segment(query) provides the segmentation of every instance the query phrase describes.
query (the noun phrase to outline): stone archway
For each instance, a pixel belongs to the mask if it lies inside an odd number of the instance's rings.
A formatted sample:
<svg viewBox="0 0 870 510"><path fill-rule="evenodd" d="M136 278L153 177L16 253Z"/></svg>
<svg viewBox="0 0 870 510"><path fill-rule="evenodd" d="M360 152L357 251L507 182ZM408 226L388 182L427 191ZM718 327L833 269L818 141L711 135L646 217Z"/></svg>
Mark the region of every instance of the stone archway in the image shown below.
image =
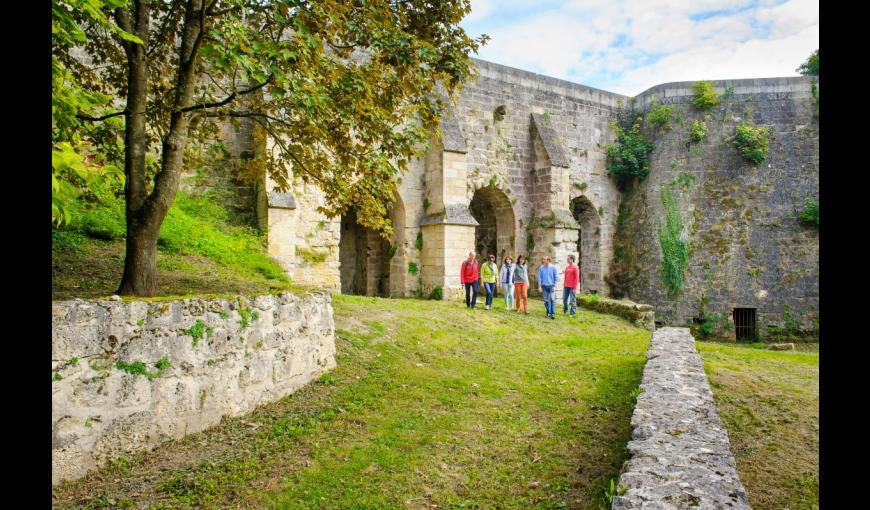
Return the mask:
<svg viewBox="0 0 870 510"><path fill-rule="evenodd" d="M513 208L506 194L494 186L488 186L475 191L468 209L479 224L475 229L475 251L483 258L493 253L500 262L506 255L512 255L515 250L515 244L516 222Z"/></svg>
<svg viewBox="0 0 870 510"><path fill-rule="evenodd" d="M339 250L339 269L342 293L373 296L387 296L389 292L389 276L390 270L389 259L390 243L374 230L361 226L357 221L357 213L353 208L341 216Z"/></svg>
<svg viewBox="0 0 870 510"><path fill-rule="evenodd" d="M589 199L584 196L578 196L571 201L571 211L574 218L580 227L577 242L577 253L581 276L580 290L596 293L603 293L601 258L601 234L599 213Z"/></svg>

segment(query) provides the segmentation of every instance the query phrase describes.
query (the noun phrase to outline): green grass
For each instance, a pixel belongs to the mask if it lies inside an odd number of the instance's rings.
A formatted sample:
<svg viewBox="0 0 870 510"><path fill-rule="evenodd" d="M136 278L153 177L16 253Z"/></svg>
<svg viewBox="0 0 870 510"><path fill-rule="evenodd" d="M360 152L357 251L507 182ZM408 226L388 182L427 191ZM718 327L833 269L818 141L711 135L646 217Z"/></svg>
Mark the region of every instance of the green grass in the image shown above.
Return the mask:
<svg viewBox="0 0 870 510"><path fill-rule="evenodd" d="M288 280L281 267L267 256L265 238L249 226L237 224L228 211L207 197L191 197L180 193L163 223L158 241L157 264L157 296L183 296L224 293L263 293L275 290L301 290ZM75 221L68 228L52 231L52 298L57 299L98 297L112 295L117 288L123 271L125 230L123 208L118 204L114 207L100 206L77 213Z"/></svg>
<svg viewBox="0 0 870 510"><path fill-rule="evenodd" d="M698 342L698 348L704 361L719 415L729 435L740 478L747 490L751 506L756 510L791 509L819 509L819 361L818 344L795 344L802 352L783 352L766 350L763 344L727 344Z"/></svg>
<svg viewBox="0 0 870 510"><path fill-rule="evenodd" d="M243 417L225 420L218 426L131 458L129 470L119 473L100 470L75 483L65 483L55 488L55 508L91 506L99 499L135 499L142 508L369 508L597 508L609 484L627 458L633 394L640 380L650 333L615 317L578 309L577 317L545 321L542 308L535 315L520 316L501 310L468 310L456 302L335 296L338 367L290 396Z"/></svg>

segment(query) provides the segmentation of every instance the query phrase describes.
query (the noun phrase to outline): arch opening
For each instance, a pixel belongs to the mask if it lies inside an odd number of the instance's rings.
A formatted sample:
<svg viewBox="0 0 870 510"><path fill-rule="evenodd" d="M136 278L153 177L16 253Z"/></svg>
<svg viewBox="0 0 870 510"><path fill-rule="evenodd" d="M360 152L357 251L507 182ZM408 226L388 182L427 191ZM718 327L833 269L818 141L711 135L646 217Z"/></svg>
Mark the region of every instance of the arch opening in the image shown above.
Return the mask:
<svg viewBox="0 0 870 510"><path fill-rule="evenodd" d="M595 293L602 293L602 276L600 258L600 239L601 235L599 214L589 199L584 196L578 196L571 201L571 209L572 215L580 227L578 231L577 245L578 261L581 275L580 290Z"/></svg>
<svg viewBox="0 0 870 510"><path fill-rule="evenodd" d="M475 251L483 258L493 253L499 261L509 254L513 254L515 242L515 214L507 195L499 189L491 186L476 190L469 206L470 213L479 224L475 229Z"/></svg>
<svg viewBox="0 0 870 510"><path fill-rule="evenodd" d="M357 211L351 209L341 217L341 226L339 246L339 264L341 287L341 293L346 294L377 296L387 296L389 289L389 255L390 247L389 242L373 230L362 226L357 221Z"/></svg>

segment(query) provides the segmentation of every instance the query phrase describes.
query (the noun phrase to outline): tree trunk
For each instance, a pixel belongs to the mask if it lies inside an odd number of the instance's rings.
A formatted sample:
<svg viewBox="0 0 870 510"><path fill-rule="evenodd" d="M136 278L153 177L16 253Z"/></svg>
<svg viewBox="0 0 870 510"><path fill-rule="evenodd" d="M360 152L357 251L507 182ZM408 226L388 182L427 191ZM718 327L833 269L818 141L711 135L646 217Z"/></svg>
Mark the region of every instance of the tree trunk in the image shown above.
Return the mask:
<svg viewBox="0 0 870 510"><path fill-rule="evenodd" d="M148 1L140 0L136 2L137 34L145 42L145 46L126 45L128 60L128 97L125 153L127 232L125 267L118 293L123 295L152 296L156 293L156 244L160 228L177 194L191 113L184 110L193 104L196 58L201 41L205 13L202 0L187 0L179 57L179 64L176 80L177 87L167 134L163 140L161 168L155 178L153 192L146 197L145 158L147 134L145 130L145 109L147 98L147 63Z"/></svg>

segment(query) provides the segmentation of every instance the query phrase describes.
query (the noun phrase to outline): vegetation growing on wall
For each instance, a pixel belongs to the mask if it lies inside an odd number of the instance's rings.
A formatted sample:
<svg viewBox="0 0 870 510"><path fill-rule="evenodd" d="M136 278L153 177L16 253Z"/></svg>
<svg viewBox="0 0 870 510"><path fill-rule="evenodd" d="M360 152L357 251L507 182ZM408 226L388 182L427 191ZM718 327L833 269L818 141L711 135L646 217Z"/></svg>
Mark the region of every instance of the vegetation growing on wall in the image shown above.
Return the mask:
<svg viewBox="0 0 870 510"><path fill-rule="evenodd" d="M702 141L707 135L707 127L705 121L701 120L693 120L690 125L689 134L689 138L691 142L697 143Z"/></svg>
<svg viewBox="0 0 870 510"><path fill-rule="evenodd" d="M303 247L298 247L295 254L308 264L315 264L324 262L328 256L328 252L311 249Z"/></svg>
<svg viewBox="0 0 870 510"><path fill-rule="evenodd" d="M796 70L799 74L806 76L819 76L819 49L817 49L808 57L806 61L799 66Z"/></svg>
<svg viewBox="0 0 870 510"><path fill-rule="evenodd" d="M819 203L812 199L806 199L803 210L799 214L799 219L802 223L813 225L817 227L819 226Z"/></svg>
<svg viewBox="0 0 870 510"><path fill-rule="evenodd" d="M714 106L718 105L720 101L719 97L710 81L700 81L693 83L692 88L695 93L695 96L692 102L695 107L701 110L706 110Z"/></svg>
<svg viewBox="0 0 870 510"><path fill-rule="evenodd" d="M738 149L742 157L748 162L756 166L760 164L767 157L769 148L769 141L772 130L768 127L756 125L748 121L740 123L737 127L733 142Z"/></svg>
<svg viewBox="0 0 870 510"><path fill-rule="evenodd" d="M666 220L664 225L659 225L659 239L662 252L662 277L671 295L679 293L682 288L685 272L688 265L688 251L689 245L688 234L682 221L674 196L672 187L668 186L661 189L661 199L665 210Z"/></svg>
<svg viewBox="0 0 870 510"><path fill-rule="evenodd" d="M655 148L655 144L649 141L642 131L643 117L635 114L626 114L620 113L620 121L615 121L610 124L617 136L617 141L607 146L608 166L608 174L615 179L618 187L622 190L626 190L634 179L644 180L649 175L649 155Z"/></svg>
<svg viewBox="0 0 870 510"><path fill-rule="evenodd" d="M660 128L666 131L671 129L671 120L673 113L673 106L660 105L654 100L652 100L646 118L647 121L651 126Z"/></svg>

